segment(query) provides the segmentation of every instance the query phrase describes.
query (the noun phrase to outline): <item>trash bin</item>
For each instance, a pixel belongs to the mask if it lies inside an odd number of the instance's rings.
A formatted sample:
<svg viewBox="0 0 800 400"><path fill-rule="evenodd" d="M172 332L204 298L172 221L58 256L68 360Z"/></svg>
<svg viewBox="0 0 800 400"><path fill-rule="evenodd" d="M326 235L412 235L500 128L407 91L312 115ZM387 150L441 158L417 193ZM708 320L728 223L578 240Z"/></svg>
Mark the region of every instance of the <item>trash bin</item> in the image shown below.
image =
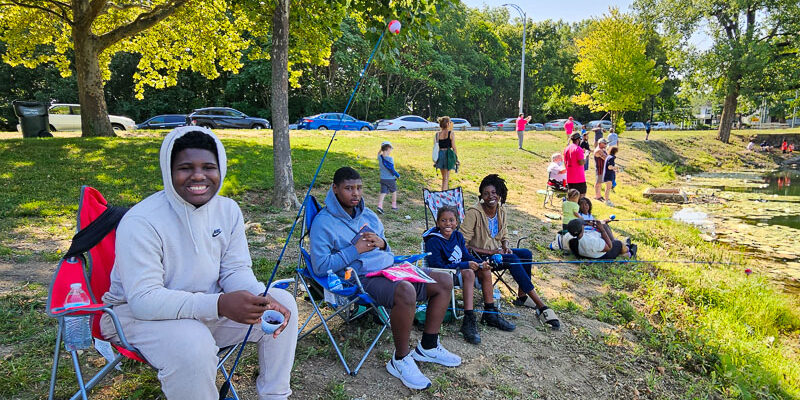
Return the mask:
<svg viewBox="0 0 800 400"><path fill-rule="evenodd" d="M49 127L48 106L43 103L32 101L21 101L17 100L12 103L15 113L19 120L21 127L23 138L44 137L50 137L54 136L49 131Z"/></svg>

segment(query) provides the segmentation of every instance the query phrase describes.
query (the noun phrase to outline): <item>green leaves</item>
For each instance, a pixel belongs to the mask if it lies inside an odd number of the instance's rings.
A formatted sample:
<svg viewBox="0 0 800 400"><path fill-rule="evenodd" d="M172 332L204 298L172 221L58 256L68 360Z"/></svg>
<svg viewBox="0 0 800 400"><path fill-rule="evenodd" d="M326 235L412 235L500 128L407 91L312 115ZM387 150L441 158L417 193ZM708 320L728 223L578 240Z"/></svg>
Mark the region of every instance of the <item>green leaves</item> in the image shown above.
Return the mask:
<svg viewBox="0 0 800 400"><path fill-rule="evenodd" d="M576 80L587 86L588 90L572 98L575 103L588 106L591 110L616 112L638 109L645 99L660 92L663 78L658 78L655 68L655 62L647 57L646 52L645 30L642 25L636 22L631 15L620 13L618 9L612 7L608 14L600 19L592 21L583 37L576 39L580 60L575 66Z"/></svg>

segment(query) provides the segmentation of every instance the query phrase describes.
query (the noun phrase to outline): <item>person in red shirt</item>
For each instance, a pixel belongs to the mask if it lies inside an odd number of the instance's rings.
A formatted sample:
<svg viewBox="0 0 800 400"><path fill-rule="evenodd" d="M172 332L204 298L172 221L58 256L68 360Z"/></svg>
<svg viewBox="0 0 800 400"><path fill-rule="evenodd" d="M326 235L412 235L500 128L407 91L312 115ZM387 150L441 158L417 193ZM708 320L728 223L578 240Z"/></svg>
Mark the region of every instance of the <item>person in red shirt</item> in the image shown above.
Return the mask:
<svg viewBox="0 0 800 400"><path fill-rule="evenodd" d="M574 120L572 116L570 116L567 121L564 125L565 132L568 139L570 139L574 129Z"/></svg>
<svg viewBox="0 0 800 400"><path fill-rule="evenodd" d="M524 119L524 114L520 113L516 121L516 129L518 137L518 141L519 149L523 149L523 140L525 128L527 123L532 119L531 115Z"/></svg>
<svg viewBox="0 0 800 400"><path fill-rule="evenodd" d="M569 189L577 189L583 198L587 190L584 167L582 166L585 164L584 149L579 146L581 136L579 132L575 132L570 136L571 142L566 148L564 152L564 159L567 172L567 185Z"/></svg>

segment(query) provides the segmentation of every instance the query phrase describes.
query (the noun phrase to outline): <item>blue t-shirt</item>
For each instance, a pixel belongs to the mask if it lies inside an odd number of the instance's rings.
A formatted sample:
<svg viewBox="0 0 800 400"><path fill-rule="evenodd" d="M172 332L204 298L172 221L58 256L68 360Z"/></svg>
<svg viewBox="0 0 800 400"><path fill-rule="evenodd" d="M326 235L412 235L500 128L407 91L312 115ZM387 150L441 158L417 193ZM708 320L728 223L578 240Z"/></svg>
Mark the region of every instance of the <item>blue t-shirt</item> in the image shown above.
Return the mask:
<svg viewBox="0 0 800 400"><path fill-rule="evenodd" d="M487 218L488 220L488 224L489 232L491 237L495 237L498 234L499 230L498 218L496 216L492 218Z"/></svg>

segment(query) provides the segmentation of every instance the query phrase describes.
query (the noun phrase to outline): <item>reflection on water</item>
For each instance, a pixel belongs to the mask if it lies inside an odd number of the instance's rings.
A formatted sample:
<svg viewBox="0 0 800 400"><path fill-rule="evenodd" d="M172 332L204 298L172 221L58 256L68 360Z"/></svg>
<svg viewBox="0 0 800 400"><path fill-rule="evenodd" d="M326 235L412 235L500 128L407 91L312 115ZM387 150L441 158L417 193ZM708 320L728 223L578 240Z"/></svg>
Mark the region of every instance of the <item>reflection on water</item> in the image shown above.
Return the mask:
<svg viewBox="0 0 800 400"><path fill-rule="evenodd" d="M800 173L796 170L778 170L764 177L764 183L768 184L765 188L760 188L753 190L756 192L782 195L787 196L800 196Z"/></svg>
<svg viewBox="0 0 800 400"><path fill-rule="evenodd" d="M749 224L756 225L762 223L770 225L780 225L796 229L800 229L800 215L786 215L782 216L776 216L768 218L748 218L743 220Z"/></svg>

